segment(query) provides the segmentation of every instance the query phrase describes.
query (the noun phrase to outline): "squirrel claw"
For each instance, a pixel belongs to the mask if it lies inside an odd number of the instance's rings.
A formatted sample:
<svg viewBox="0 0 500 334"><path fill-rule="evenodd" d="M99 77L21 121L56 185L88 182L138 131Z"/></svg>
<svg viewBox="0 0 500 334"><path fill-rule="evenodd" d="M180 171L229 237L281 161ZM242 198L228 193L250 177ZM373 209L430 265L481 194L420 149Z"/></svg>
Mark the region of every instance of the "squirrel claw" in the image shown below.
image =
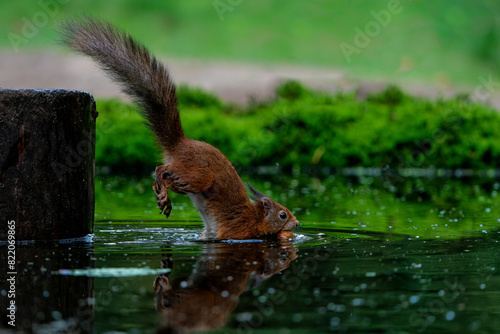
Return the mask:
<svg viewBox="0 0 500 334"><path fill-rule="evenodd" d="M171 200L168 196L168 184L164 184L162 181L162 177L166 172L160 173L160 166L156 168L155 176L156 177L153 183L153 188L157 196L157 201L158 207L156 208L160 209L160 214L164 214L168 218L172 210Z"/></svg>
<svg viewBox="0 0 500 334"><path fill-rule="evenodd" d="M172 210L172 206L171 201L167 194L167 191L165 190L163 195L163 191L158 197L158 207L156 208L160 209L160 214L163 214L168 218Z"/></svg>

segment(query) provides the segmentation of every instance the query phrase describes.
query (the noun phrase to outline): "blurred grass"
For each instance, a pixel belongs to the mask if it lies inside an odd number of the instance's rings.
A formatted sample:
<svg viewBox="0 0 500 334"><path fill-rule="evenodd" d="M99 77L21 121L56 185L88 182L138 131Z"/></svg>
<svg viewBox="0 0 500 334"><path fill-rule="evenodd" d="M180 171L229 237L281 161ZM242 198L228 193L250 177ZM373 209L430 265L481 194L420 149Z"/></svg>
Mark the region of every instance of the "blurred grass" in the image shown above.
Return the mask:
<svg viewBox="0 0 500 334"><path fill-rule="evenodd" d="M432 82L444 85L451 83L476 85L478 75L500 74L500 23L497 17L500 7L500 2L493 0L470 1L466 0L425 2L421 1L400 0L401 13L392 15L389 24L381 29L378 35L370 39L369 45L352 56L351 62L347 61L339 46L343 42L353 44L356 26L364 30L367 23L375 20L371 13L387 9L388 1L343 0L339 1L320 0L308 1L293 0L283 1L242 1L220 16L212 1L197 0L183 1L167 1L155 0L145 1L121 0L99 1L95 0L73 1L62 4L54 0L37 1L0 1L0 47L13 49L9 38L13 33L22 36L26 21L40 23L35 32L20 45L21 49L37 49L56 48L53 41L57 37L53 29L58 22L69 16L78 16L84 13L106 18L124 28L157 53L167 56L277 63L288 63L327 66L342 69L354 76ZM48 19L44 24L43 18L44 12ZM40 4L52 4L48 8ZM217 3L231 3L223 0Z"/></svg>

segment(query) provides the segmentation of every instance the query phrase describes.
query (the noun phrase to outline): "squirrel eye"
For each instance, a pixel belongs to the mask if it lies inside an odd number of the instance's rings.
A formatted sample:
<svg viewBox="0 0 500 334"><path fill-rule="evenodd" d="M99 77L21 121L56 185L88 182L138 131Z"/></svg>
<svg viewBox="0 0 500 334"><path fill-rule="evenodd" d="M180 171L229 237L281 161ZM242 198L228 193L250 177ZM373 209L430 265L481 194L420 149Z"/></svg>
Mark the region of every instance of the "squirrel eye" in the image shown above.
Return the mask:
<svg viewBox="0 0 500 334"><path fill-rule="evenodd" d="M286 219L287 217L287 215L285 211L281 211L279 215L280 219Z"/></svg>

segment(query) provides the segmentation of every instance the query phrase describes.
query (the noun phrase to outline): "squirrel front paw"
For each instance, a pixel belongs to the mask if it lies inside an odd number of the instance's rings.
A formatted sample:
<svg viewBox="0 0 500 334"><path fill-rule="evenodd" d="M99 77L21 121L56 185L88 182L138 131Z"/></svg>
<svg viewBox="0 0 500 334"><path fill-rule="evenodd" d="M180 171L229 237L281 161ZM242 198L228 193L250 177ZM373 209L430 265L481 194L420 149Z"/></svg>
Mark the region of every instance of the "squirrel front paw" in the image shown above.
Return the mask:
<svg viewBox="0 0 500 334"><path fill-rule="evenodd" d="M283 241L286 240L290 240L295 238L295 235L290 231L283 231L283 230L278 232L277 237L278 239Z"/></svg>

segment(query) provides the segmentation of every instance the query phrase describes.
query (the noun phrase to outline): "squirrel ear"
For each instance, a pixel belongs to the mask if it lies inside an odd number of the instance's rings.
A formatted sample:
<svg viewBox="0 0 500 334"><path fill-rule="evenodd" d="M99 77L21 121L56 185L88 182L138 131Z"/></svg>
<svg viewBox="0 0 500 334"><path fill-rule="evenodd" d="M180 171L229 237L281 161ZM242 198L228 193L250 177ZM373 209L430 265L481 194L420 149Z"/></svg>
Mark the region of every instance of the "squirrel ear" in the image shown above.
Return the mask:
<svg viewBox="0 0 500 334"><path fill-rule="evenodd" d="M250 189L251 193L252 191L252 196L250 198L254 201L258 201L262 198L266 196L265 195L248 184L245 185Z"/></svg>
<svg viewBox="0 0 500 334"><path fill-rule="evenodd" d="M267 197L263 197L262 196L261 201L263 205L264 211L264 215L267 216L270 214L273 208L273 204L271 199Z"/></svg>

